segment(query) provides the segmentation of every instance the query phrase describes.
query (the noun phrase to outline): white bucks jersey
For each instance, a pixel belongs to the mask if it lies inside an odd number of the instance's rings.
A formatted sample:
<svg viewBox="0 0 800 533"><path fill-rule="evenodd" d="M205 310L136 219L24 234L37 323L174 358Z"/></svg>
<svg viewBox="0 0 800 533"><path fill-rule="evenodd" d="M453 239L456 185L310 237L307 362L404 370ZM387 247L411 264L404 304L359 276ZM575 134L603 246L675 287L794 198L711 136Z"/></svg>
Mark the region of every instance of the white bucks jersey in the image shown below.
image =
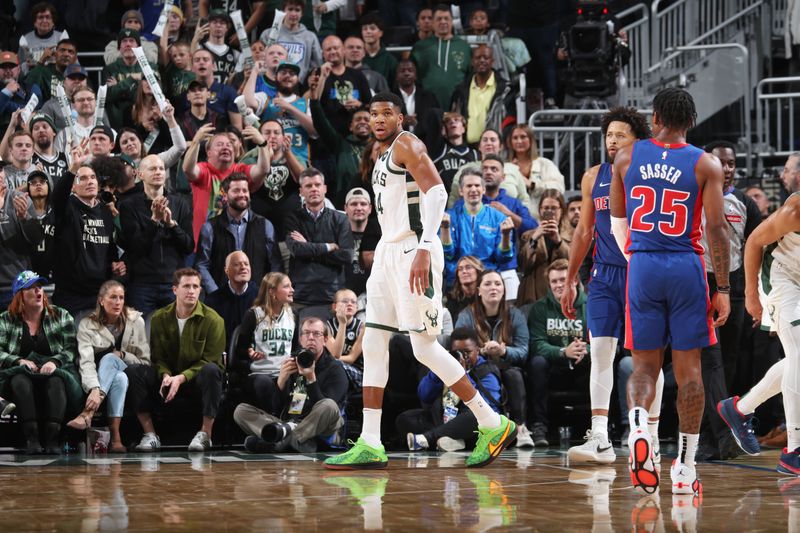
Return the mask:
<svg viewBox="0 0 800 533"><path fill-rule="evenodd" d="M779 240L775 249L772 253L773 258L783 265L789 272L798 279L800 279L800 233L792 232L785 235ZM796 192L791 196L800 195L800 193Z"/></svg>
<svg viewBox="0 0 800 533"><path fill-rule="evenodd" d="M375 196L375 206L382 233L382 239L386 242L398 242L414 234L420 235L422 231L422 226L420 214L420 190L413 177L404 169L397 166L392 159L394 142L402 135L414 135L407 132L401 132L389 148L376 161L372 174L372 184Z"/></svg>
<svg viewBox="0 0 800 533"><path fill-rule="evenodd" d="M295 321L291 312L284 309L275 321L270 322L266 319L264 310L260 307L254 307L257 322L253 340L254 350L261 352L265 355L264 359L252 362L251 367L251 373L264 373L277 376L284 359L291 355L292 341L294 335Z"/></svg>

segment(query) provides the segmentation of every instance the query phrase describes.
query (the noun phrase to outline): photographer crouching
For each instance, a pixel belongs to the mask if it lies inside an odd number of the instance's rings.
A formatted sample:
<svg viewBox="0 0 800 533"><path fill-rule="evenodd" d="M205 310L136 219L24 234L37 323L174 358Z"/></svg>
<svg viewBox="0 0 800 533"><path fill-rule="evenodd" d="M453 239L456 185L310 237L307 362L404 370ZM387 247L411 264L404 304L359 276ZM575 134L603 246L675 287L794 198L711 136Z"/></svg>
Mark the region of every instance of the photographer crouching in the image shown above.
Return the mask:
<svg viewBox="0 0 800 533"><path fill-rule="evenodd" d="M430 370L418 384L418 396L424 408L405 411L397 417L396 422L399 433L407 435L407 444L410 451L433 449L444 451L455 451L475 447L478 425L475 417L459 398ZM480 392L495 411L502 414L500 372L494 364L487 361L479 354L479 342L475 329L466 327L453 330L451 337L451 353L464 368L470 381Z"/></svg>
<svg viewBox="0 0 800 533"><path fill-rule="evenodd" d="M316 453L319 439L328 440L344 423L341 412L348 388L348 379L344 369L325 347L327 335L327 330L323 321L316 317L307 317L301 322L299 342L302 349L283 361L277 381L278 395L274 413L269 413L249 404L243 403L238 405L234 413L234 420L248 436L245 440L245 448L252 453L281 452L292 449L302 453Z"/></svg>

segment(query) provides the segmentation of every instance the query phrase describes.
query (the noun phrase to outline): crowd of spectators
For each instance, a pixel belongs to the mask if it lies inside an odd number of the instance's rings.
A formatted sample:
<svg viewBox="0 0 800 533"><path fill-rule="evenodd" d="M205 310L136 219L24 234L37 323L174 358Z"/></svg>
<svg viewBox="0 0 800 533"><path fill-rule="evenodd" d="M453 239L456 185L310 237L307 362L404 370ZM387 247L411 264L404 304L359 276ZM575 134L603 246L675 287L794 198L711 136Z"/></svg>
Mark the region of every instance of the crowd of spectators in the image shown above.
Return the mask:
<svg viewBox="0 0 800 533"><path fill-rule="evenodd" d="M138 10L123 11L116 27L88 42L70 7L64 14L45 1L30 8L31 30L0 52L0 240L0 413L14 403L28 453L58 453L63 426L85 431L103 411L111 431L110 451L125 451L119 423L124 413L137 417L143 435L136 449L150 452L161 445L153 417L184 398L203 419L188 448L207 450L222 402L232 402L233 418L247 436L247 450L308 451L344 443L348 405L357 404L361 392L365 289L380 232L374 212L389 208L372 195L371 170L378 155L370 129L369 99L377 92L394 91L404 102L404 127L423 139L451 197L440 231L445 256L446 314L440 342L450 348L495 410L507 412L520 428L518 446L546 446L554 428L567 423L551 412L550 391L565 389L588 396L589 351L585 320L566 320L559 310L572 234L580 214L580 196L566 198L564 175L538 149L533 129L515 121L519 73L538 74L548 105L554 104L557 15L550 2L508 2L508 12L477 1L450 2L461 8L456 20L450 6L419 1L373 2L380 9L368 13L364 1L267 0L248 2L240 15L226 11L227 2L178 0L159 25L160 1L141 1ZM474 418L434 375L419 373L407 338L400 332L391 344L392 366L408 366L390 376L387 392L398 418L386 422L410 449L462 449L473 441ZM408 23L409 31L392 39L411 48L402 53L386 50L387 21ZM97 85L84 64L83 52L101 52L105 63ZM726 358L728 388L752 384ZM769 208L762 190L746 190L764 216ZM239 16L250 41L248 54L234 25ZM727 336L726 356L740 344L739 330ZM585 293L579 289L575 306L581 316Z"/></svg>

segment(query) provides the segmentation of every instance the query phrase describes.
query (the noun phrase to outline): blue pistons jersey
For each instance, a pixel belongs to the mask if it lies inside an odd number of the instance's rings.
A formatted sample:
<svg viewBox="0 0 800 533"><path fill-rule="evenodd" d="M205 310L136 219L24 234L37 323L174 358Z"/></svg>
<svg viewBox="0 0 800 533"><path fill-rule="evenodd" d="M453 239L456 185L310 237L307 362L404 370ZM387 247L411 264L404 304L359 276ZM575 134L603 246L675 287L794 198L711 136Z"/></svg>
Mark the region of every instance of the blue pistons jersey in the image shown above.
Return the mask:
<svg viewBox="0 0 800 533"><path fill-rule="evenodd" d="M595 229L594 233L595 243L593 258L594 264L602 264L618 266L627 268L627 261L620 250L613 236L611 227L609 194L612 174L612 166L609 162L601 164L592 189L592 198L595 210Z"/></svg>
<svg viewBox="0 0 800 533"><path fill-rule="evenodd" d="M691 144L664 144L651 139L636 142L633 146L630 166L624 178L627 217L629 222L629 237L626 250L630 252L645 251L655 252L664 251L704 253L700 241L701 233L702 197L697 182L695 171L696 164L704 152Z"/></svg>

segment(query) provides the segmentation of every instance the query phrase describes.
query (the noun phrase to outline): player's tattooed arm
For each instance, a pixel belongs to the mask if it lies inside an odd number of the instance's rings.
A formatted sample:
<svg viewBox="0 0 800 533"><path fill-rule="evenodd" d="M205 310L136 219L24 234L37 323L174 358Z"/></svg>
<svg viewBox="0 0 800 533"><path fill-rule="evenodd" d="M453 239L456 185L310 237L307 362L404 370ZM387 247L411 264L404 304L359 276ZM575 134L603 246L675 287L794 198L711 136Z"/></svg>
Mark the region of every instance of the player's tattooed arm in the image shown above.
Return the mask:
<svg viewBox="0 0 800 533"><path fill-rule="evenodd" d="M706 231L710 254L716 281L718 286L729 286L730 252L730 242L727 230L728 226L724 215L723 186L723 170L718 158L710 154L703 154L697 165L697 176L705 179L702 190L703 200L703 207L706 219Z"/></svg>

